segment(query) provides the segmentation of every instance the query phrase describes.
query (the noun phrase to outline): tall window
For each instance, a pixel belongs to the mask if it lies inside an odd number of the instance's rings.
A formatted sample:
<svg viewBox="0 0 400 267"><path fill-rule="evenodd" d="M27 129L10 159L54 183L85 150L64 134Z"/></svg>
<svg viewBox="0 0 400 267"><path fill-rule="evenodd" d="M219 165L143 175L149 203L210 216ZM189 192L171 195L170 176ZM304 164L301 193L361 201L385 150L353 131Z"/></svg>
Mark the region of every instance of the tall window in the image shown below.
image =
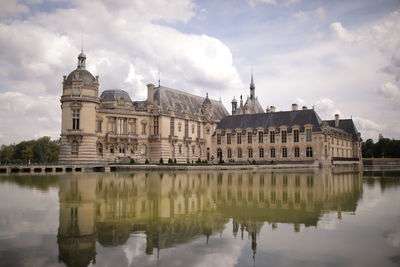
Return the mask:
<svg viewBox="0 0 400 267"><path fill-rule="evenodd" d="M263 137L264 133L262 132L258 132L259 142L259 143L263 143Z"/></svg>
<svg viewBox="0 0 400 267"><path fill-rule="evenodd" d="M294 135L294 142L299 142L299 130L295 130L293 131Z"/></svg>
<svg viewBox="0 0 400 267"><path fill-rule="evenodd" d="M220 145L221 143L221 135L219 134L217 134L217 144Z"/></svg>
<svg viewBox="0 0 400 267"><path fill-rule="evenodd" d="M145 121L141 123L142 129L141 133L143 134L141 135L146 134L146 122Z"/></svg>
<svg viewBox="0 0 400 267"><path fill-rule="evenodd" d="M220 160L222 160L222 150L223 149L219 148L217 150L217 158Z"/></svg>
<svg viewBox="0 0 400 267"><path fill-rule="evenodd" d="M282 156L283 158L287 158L287 148L285 147L283 148L282 149Z"/></svg>
<svg viewBox="0 0 400 267"><path fill-rule="evenodd" d="M98 154L101 158L103 155L103 147L102 143L97 143L97 148Z"/></svg>
<svg viewBox="0 0 400 267"><path fill-rule="evenodd" d="M250 144L252 143L252 132L248 132L248 141L247 139L249 145Z"/></svg>
<svg viewBox="0 0 400 267"><path fill-rule="evenodd" d="M117 133L120 134L124 134L125 132L125 119L122 118L118 118L117 121Z"/></svg>
<svg viewBox="0 0 400 267"><path fill-rule="evenodd" d="M197 138L201 138L201 123L199 122L197 122Z"/></svg>
<svg viewBox="0 0 400 267"><path fill-rule="evenodd" d="M231 144L231 133L227 133L226 136L227 140L227 144Z"/></svg>
<svg viewBox="0 0 400 267"><path fill-rule="evenodd" d="M282 131L281 133L282 139L282 143L286 143L287 141L287 132L286 131Z"/></svg>
<svg viewBox="0 0 400 267"><path fill-rule="evenodd" d="M259 157L262 158L264 157L264 148L260 147L262 148L259 148Z"/></svg>
<svg viewBox="0 0 400 267"><path fill-rule="evenodd" d="M306 150L306 156L309 157L313 157L313 152L312 147L307 147Z"/></svg>
<svg viewBox="0 0 400 267"><path fill-rule="evenodd" d="M242 158L242 149L240 148L238 148L238 158Z"/></svg>
<svg viewBox="0 0 400 267"><path fill-rule="evenodd" d="M276 132L272 131L270 133L270 143L275 143L275 133Z"/></svg>
<svg viewBox="0 0 400 267"><path fill-rule="evenodd" d="M171 137L174 136L174 132L175 126L174 128L175 122L174 124L174 119L172 116L170 119L170 135Z"/></svg>
<svg viewBox="0 0 400 267"><path fill-rule="evenodd" d="M271 158L275 158L275 148L271 148L270 152Z"/></svg>
<svg viewBox="0 0 400 267"><path fill-rule="evenodd" d="M249 158L253 158L253 152L252 148L249 148L248 151L248 156Z"/></svg>
<svg viewBox="0 0 400 267"><path fill-rule="evenodd" d="M97 120L97 124L96 129L97 127L96 131L98 132L102 132L102 120L98 118Z"/></svg>
<svg viewBox="0 0 400 267"><path fill-rule="evenodd" d="M158 135L159 133L159 116L154 116L154 135Z"/></svg>
<svg viewBox="0 0 400 267"><path fill-rule="evenodd" d="M80 121L80 109L73 109L72 112L73 112L72 117L72 128L73 130L77 130L80 129L80 125L79 127Z"/></svg>
<svg viewBox="0 0 400 267"><path fill-rule="evenodd" d="M299 147L295 147L294 152L296 158L300 157L300 151Z"/></svg>
<svg viewBox="0 0 400 267"><path fill-rule="evenodd" d="M71 154L74 155L78 155L79 148L79 144L75 139L73 142L72 140L71 149Z"/></svg>
<svg viewBox="0 0 400 267"><path fill-rule="evenodd" d="M237 133L237 144L241 144L241 133Z"/></svg>
<svg viewBox="0 0 400 267"><path fill-rule="evenodd" d="M227 150L227 156L229 159L232 158L232 151L229 147Z"/></svg>
<svg viewBox="0 0 400 267"><path fill-rule="evenodd" d="M306 140L307 142L311 142L312 140L312 133L311 129L306 129Z"/></svg>
<svg viewBox="0 0 400 267"><path fill-rule="evenodd" d="M189 135L189 122L186 118L185 123L185 137L188 137Z"/></svg>

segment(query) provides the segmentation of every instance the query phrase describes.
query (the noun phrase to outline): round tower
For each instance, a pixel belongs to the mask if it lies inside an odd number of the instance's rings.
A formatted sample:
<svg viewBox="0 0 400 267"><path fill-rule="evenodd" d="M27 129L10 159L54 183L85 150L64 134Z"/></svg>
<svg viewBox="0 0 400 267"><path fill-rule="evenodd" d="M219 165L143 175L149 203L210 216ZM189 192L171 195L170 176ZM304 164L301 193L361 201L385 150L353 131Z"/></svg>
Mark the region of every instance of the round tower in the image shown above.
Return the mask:
<svg viewBox="0 0 400 267"><path fill-rule="evenodd" d="M96 135L96 123L97 111L99 107L98 86L99 88L98 76L94 77L90 72L86 70L86 56L82 51L78 56L78 63L77 68L68 75L63 77L63 93L61 97L62 120L59 162L88 161L94 161L99 159L96 149L97 136Z"/></svg>

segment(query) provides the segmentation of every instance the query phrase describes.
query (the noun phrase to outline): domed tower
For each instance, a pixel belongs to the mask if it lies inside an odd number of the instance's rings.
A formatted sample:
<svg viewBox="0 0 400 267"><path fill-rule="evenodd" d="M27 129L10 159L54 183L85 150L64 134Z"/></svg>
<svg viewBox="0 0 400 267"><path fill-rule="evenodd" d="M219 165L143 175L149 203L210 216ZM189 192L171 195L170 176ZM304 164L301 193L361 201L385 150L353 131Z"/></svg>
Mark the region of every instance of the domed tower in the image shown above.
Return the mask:
<svg viewBox="0 0 400 267"><path fill-rule="evenodd" d="M62 120L59 162L69 162L87 160L98 160L96 149L97 136L96 135L96 114L99 107L98 86L99 88L98 76L94 77L85 67L86 56L82 51L78 56L78 67L68 75L63 77L63 93L61 98Z"/></svg>

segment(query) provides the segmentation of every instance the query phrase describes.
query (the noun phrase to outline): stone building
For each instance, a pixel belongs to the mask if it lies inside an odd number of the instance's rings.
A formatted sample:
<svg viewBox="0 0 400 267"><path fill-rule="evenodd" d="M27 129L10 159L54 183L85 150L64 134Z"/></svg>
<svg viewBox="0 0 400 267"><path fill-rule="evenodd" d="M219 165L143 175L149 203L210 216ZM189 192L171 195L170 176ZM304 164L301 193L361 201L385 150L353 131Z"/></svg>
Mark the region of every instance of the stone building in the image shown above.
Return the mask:
<svg viewBox="0 0 400 267"><path fill-rule="evenodd" d="M155 87L152 83L147 85L147 101L132 101L128 93L122 90L116 89L104 90L99 98L99 79L91 74L85 67L86 55L82 53L78 55L78 67L67 76L64 76L63 85L63 94L61 98L62 118L61 140L59 162L103 161L109 162L134 160L136 162L143 162L147 159L151 162L159 162L161 157L165 160L175 159L179 162L195 162L198 158L210 160L211 156L211 135L215 130L217 122L229 114L220 101L209 99L207 94L206 98L162 86Z"/></svg>
<svg viewBox="0 0 400 267"><path fill-rule="evenodd" d="M63 79L63 94L61 98L62 118L60 153L59 159L60 163L91 161L116 162L146 162L159 162L161 158L165 161L169 159L179 162L193 162L199 160L246 162L250 161L265 162L269 161L292 162L313 162L320 165L330 166L336 162L359 163L361 155L360 150L360 135L351 119L340 119L338 114L334 120L323 121L314 110L304 107L299 111L297 104L293 104L291 111L276 112L274 105L264 111L255 94L255 85L252 73L250 85L250 95L244 104L241 95L239 108L235 97L232 101L232 116L228 112L221 101L211 100L208 96L202 97L159 85L155 87L152 83L147 85L147 99L143 101L133 101L127 92L119 89L108 89L99 94L99 78L85 69L86 55L81 52L78 57L78 67Z"/></svg>

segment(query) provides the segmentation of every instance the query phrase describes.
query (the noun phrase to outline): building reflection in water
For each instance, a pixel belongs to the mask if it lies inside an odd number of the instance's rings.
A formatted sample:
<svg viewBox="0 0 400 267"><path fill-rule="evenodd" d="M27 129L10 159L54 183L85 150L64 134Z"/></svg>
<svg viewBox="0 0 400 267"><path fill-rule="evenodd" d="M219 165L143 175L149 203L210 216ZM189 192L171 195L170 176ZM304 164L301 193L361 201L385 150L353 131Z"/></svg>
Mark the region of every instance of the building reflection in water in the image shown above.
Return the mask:
<svg viewBox="0 0 400 267"><path fill-rule="evenodd" d="M163 173L136 173L132 174L116 173L107 175L85 174L60 178L60 189L59 193L60 207L59 229L58 234L59 260L70 266L85 266L96 261L96 240L103 246L117 246L125 244L131 234L135 232L146 233L146 254L158 253L160 249L171 247L181 244L202 236L206 236L206 243L212 234L222 232L228 222L232 220L232 232L235 237L242 239L246 231L250 237L254 257L257 247L257 236L264 224L271 224L272 229L277 228L279 223L292 224L295 232L300 231L301 227L317 226L319 218L326 212L336 212L340 220L342 212L354 212L362 193L361 174L357 172L334 173L318 170L314 172L266 172L262 173L245 171L213 173L209 172L197 173L193 172Z"/></svg>

